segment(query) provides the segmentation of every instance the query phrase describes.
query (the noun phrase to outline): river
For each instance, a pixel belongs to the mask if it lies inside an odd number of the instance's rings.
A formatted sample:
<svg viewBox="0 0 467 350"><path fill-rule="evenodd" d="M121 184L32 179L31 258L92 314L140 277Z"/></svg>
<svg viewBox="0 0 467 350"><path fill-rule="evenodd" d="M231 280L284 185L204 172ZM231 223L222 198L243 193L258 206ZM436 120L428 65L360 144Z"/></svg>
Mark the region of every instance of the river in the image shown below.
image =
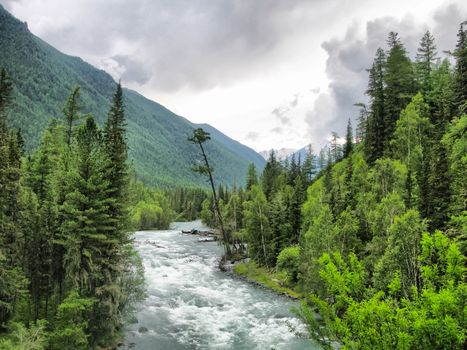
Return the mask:
<svg viewBox="0 0 467 350"><path fill-rule="evenodd" d="M200 222L174 223L171 230L135 232L135 244L144 264L147 289L147 296L140 306L136 316L138 322L126 326L124 348L142 350L215 349L268 349L280 349L295 350L320 348L307 340L298 338L289 331L288 322L299 329L304 327L289 311L293 303L288 299L257 287L218 270L217 262L222 253L222 249L216 242L198 243L198 237L190 235L180 234L180 230L194 228L203 229ZM146 240L157 241L157 246L146 244Z"/></svg>

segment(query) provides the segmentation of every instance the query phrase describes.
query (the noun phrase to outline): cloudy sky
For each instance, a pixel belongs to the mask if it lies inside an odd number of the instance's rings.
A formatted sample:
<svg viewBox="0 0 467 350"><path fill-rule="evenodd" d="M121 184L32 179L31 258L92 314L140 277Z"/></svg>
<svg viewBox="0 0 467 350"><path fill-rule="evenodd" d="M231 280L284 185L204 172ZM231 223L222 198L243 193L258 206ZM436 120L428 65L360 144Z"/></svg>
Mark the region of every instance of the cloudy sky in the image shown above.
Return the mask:
<svg viewBox="0 0 467 350"><path fill-rule="evenodd" d="M258 150L274 148L299 148L311 142L317 147L324 143L333 130L343 135L348 118L356 119L357 111L354 102L363 101L367 78L365 69L369 67L376 49L384 45L388 31L398 31L410 53L414 55L421 35L429 28L435 35L440 52L454 48L459 23L467 19L467 1L413 0L194 0L16 0L0 0L3 5L18 18L27 22L31 31L65 53L78 56L122 80L123 84L164 105L173 111L195 122L209 123L230 136Z"/></svg>

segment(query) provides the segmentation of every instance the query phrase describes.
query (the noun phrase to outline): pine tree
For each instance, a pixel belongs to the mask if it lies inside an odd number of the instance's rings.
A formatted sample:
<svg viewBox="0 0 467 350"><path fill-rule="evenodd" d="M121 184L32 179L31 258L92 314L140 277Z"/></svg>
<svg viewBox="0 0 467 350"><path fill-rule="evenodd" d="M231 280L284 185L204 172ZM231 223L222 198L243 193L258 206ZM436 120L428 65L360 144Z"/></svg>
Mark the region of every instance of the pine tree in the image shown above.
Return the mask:
<svg viewBox="0 0 467 350"><path fill-rule="evenodd" d="M68 289L78 289L84 291L89 295L95 288L100 286L102 282L101 262L107 259L105 248L107 241L111 242L113 237L108 234L112 226L112 220L108 213L108 207L112 200L108 195L108 183L105 178L105 156L101 148L101 135L93 117L89 115L84 124L78 129L75 165L75 170L69 172L67 181L69 186L63 208L65 218L62 228L64 234L66 249L65 264L67 271L67 281Z"/></svg>
<svg viewBox="0 0 467 350"><path fill-rule="evenodd" d="M306 189L311 182L315 176L317 172L317 166L316 162L317 162L316 156L313 151L312 145L310 143L307 148L305 159L303 163L302 170L304 182L304 186Z"/></svg>
<svg viewBox="0 0 467 350"><path fill-rule="evenodd" d="M389 48L385 67L384 78L384 94L385 98L384 103L385 108L384 131L384 141L386 153L389 152L389 144L395 129L396 123L399 118L400 113L410 101L416 90L415 80L412 63L408 56L405 48L399 38L397 33L390 32L387 40Z"/></svg>
<svg viewBox="0 0 467 350"><path fill-rule="evenodd" d="M346 142L344 146L343 155L344 159L345 158L349 157L353 149L353 134L351 122L349 117L347 126L346 137Z"/></svg>
<svg viewBox="0 0 467 350"><path fill-rule="evenodd" d="M248 168L247 177L246 190L250 190L253 185L257 185L258 183L258 179L257 175L256 166L253 164L255 163L251 163Z"/></svg>
<svg viewBox="0 0 467 350"><path fill-rule="evenodd" d="M262 174L261 178L261 182L262 190L268 200L272 199L277 190L276 181L278 177L282 171L280 162L276 158L274 150L272 150L270 154L267 162Z"/></svg>
<svg viewBox="0 0 467 350"><path fill-rule="evenodd" d="M103 171L104 181L107 187L105 193L108 200L106 214L108 221L106 228L106 241L101 251L102 267L101 278L97 281L98 301L93 311L93 317L90 323L91 335L91 344L106 342L117 335L121 321L121 315L124 297L121 276L127 260L130 259L129 252L126 248L130 241L128 230L129 223L128 204L128 194L129 180L127 159L128 155L128 149L125 131L126 127L122 85L118 83L113 98L113 102L106 121L103 134L103 152L106 158L105 167ZM102 320L109 320L103 326Z"/></svg>
<svg viewBox="0 0 467 350"><path fill-rule="evenodd" d="M428 180L429 197L431 202L430 209L428 213L430 229L443 229L448 219L451 200L450 174L449 171L450 166L448 153L445 146L441 141L451 120L456 114L456 109L454 87L454 75L451 69L449 61L446 58L439 66L435 68L432 74L432 90L428 95L427 99L430 106L430 115L433 128L430 134L431 141L428 164L429 169Z"/></svg>
<svg viewBox="0 0 467 350"><path fill-rule="evenodd" d="M122 224L125 224L124 220L119 219L126 217L128 174L128 166L127 162L128 152L128 148L125 133L125 129L126 125L124 111L123 92L121 84L118 82L116 91L113 97L113 103L106 122L104 130L104 149L108 158L108 162L106 176L109 183L109 196L116 200L109 208L109 214ZM125 240L121 235L125 235L125 228L116 225L115 236L119 238Z"/></svg>
<svg viewBox="0 0 467 350"><path fill-rule="evenodd" d="M287 182L289 185L293 185L294 182L296 177L299 176L300 172L300 164L298 163L297 162L295 155L295 153L293 153L291 157L290 164L288 168L287 177Z"/></svg>
<svg viewBox="0 0 467 350"><path fill-rule="evenodd" d="M325 169L327 161L326 160L326 155L324 149L322 148L319 153L318 162L318 170L321 171Z"/></svg>
<svg viewBox="0 0 467 350"><path fill-rule="evenodd" d="M58 199L57 178L63 176L60 150L59 147L65 142L62 133L57 133L52 124L44 134L40 147L29 161L27 176L25 180L28 186L34 193L37 200L35 212L28 214L30 223L27 230L25 247L31 297L35 301L33 305L35 319L42 318L49 319L53 314L53 309L55 305L51 305L54 287L62 282L63 274L59 273L63 265L63 254L57 254L57 250L61 250L61 246L55 243L60 237L60 227Z"/></svg>
<svg viewBox="0 0 467 350"><path fill-rule="evenodd" d="M426 31L421 40L420 45L417 51L415 67L417 78L418 84L422 93L426 96L432 89L432 73L436 62L438 58L436 49L435 40L429 31Z"/></svg>
<svg viewBox="0 0 467 350"><path fill-rule="evenodd" d="M432 89L427 96L427 101L430 106L430 112L431 122L435 127L433 135L434 141L440 140L446 129L447 124L452 120L456 113L455 92L455 78L450 63L448 59L444 59L439 66L434 69L432 73Z"/></svg>
<svg viewBox="0 0 467 350"><path fill-rule="evenodd" d="M63 112L66 118L66 139L65 141L68 147L70 147L72 141L73 127L75 123L79 118L79 112L81 108L78 101L79 101L80 93L79 94L80 88L76 87L71 93L68 98L66 103L63 109Z"/></svg>
<svg viewBox="0 0 467 350"><path fill-rule="evenodd" d="M4 69L0 69L0 76L0 328L3 328L12 316L18 297L24 292L25 286L24 273L21 263L23 261L22 248L24 241L21 218L22 211L20 194L21 194L21 147L17 134L10 130L6 119L8 108L12 100L12 84Z"/></svg>
<svg viewBox="0 0 467 350"><path fill-rule="evenodd" d="M466 22L461 23L458 34L458 39L454 53L454 56L456 60L455 73L455 89L456 105L458 109L459 114L465 113L467 110L467 31L466 29L467 25L467 20Z"/></svg>
<svg viewBox="0 0 467 350"><path fill-rule="evenodd" d="M384 79L386 63L386 56L383 50L379 48L376 53L374 61L369 73L369 79L368 88L366 92L370 99L370 105L365 130L364 149L367 162L373 164L375 160L381 158L384 152L385 132L384 120L386 112L386 107L384 89Z"/></svg>
<svg viewBox="0 0 467 350"><path fill-rule="evenodd" d="M338 142L339 138L337 132L332 132L331 139L331 145L330 149L331 161L333 163L337 162L341 159L342 155L342 151L341 146Z"/></svg>
<svg viewBox="0 0 467 350"><path fill-rule="evenodd" d="M5 70L3 67L0 71L0 133L4 133L6 130L6 114L7 108L11 102L12 98L12 83Z"/></svg>
<svg viewBox="0 0 467 350"><path fill-rule="evenodd" d="M358 103L354 105L360 107L359 111L359 115L357 121L356 132L356 136L355 138L356 144L364 143L365 138L366 138L368 113L366 105L362 103Z"/></svg>

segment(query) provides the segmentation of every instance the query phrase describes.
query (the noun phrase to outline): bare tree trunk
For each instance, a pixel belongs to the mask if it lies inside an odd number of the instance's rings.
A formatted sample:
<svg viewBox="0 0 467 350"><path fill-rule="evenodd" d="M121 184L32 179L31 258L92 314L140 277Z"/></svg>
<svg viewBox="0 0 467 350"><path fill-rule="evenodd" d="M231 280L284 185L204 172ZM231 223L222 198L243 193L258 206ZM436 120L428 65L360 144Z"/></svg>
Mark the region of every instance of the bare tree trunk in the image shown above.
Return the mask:
<svg viewBox="0 0 467 350"><path fill-rule="evenodd" d="M224 250L226 258L231 255L230 238L224 227L222 216L220 209L216 191L214 182L211 170L202 142L198 141L207 170L212 191L213 195L215 211L217 215L219 222L220 227L224 242Z"/></svg>

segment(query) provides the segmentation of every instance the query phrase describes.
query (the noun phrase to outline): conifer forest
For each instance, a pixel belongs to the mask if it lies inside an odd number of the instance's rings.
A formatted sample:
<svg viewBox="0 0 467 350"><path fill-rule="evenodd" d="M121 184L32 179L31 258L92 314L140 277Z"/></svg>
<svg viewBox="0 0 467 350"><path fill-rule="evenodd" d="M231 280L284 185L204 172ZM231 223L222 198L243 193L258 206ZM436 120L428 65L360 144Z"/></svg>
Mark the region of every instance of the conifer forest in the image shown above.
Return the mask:
<svg viewBox="0 0 467 350"><path fill-rule="evenodd" d="M409 52L404 41L405 33L390 31L374 53L372 63L367 69L367 87L361 99L348 106L349 117L358 113L358 117L339 121L346 134L341 136L329 129L330 145L317 150L310 144L303 153L280 157L274 149L264 161L256 153L207 125L198 125L174 115L161 132L154 130L163 160L159 169L149 146L137 130L153 128L148 119L137 120L136 93L122 87L126 80L112 81L111 90L96 103L89 85L76 83L70 72L53 68L65 79L59 95L53 94L54 82L44 83L48 78L26 80L20 61L7 41L16 35L9 14L0 6L0 34L0 55L0 350L124 349L128 324L138 322L142 303L159 288L160 279L148 280L148 269L160 266L157 260L145 263L147 249L159 249L163 258L170 241L159 243L158 231L190 238L183 229L174 229L173 223L201 220L209 235L190 242L200 251L211 244L219 252L212 271L228 279L231 297L235 298L235 283L244 283L250 288L263 288L270 298L291 301L289 330L283 331L303 340L302 347L288 347L279 343L252 346L239 340L214 346L216 339L180 342L188 349L370 349L466 349L467 164L467 22L457 23L456 45L448 52L438 49L435 36L428 30L419 38L417 52ZM39 111L27 96L45 94L50 101L60 95L63 99ZM191 264L192 260L179 260L164 278L176 280L178 264ZM140 322L138 334L160 331ZM138 349L169 349L173 347L154 343L148 347L131 346ZM152 238L138 241L136 233L153 234ZM33 56L36 49L34 36L28 45ZM175 141L166 136L183 129ZM173 154L164 154L165 147L172 148ZM29 121L42 115L44 122Z"/></svg>

